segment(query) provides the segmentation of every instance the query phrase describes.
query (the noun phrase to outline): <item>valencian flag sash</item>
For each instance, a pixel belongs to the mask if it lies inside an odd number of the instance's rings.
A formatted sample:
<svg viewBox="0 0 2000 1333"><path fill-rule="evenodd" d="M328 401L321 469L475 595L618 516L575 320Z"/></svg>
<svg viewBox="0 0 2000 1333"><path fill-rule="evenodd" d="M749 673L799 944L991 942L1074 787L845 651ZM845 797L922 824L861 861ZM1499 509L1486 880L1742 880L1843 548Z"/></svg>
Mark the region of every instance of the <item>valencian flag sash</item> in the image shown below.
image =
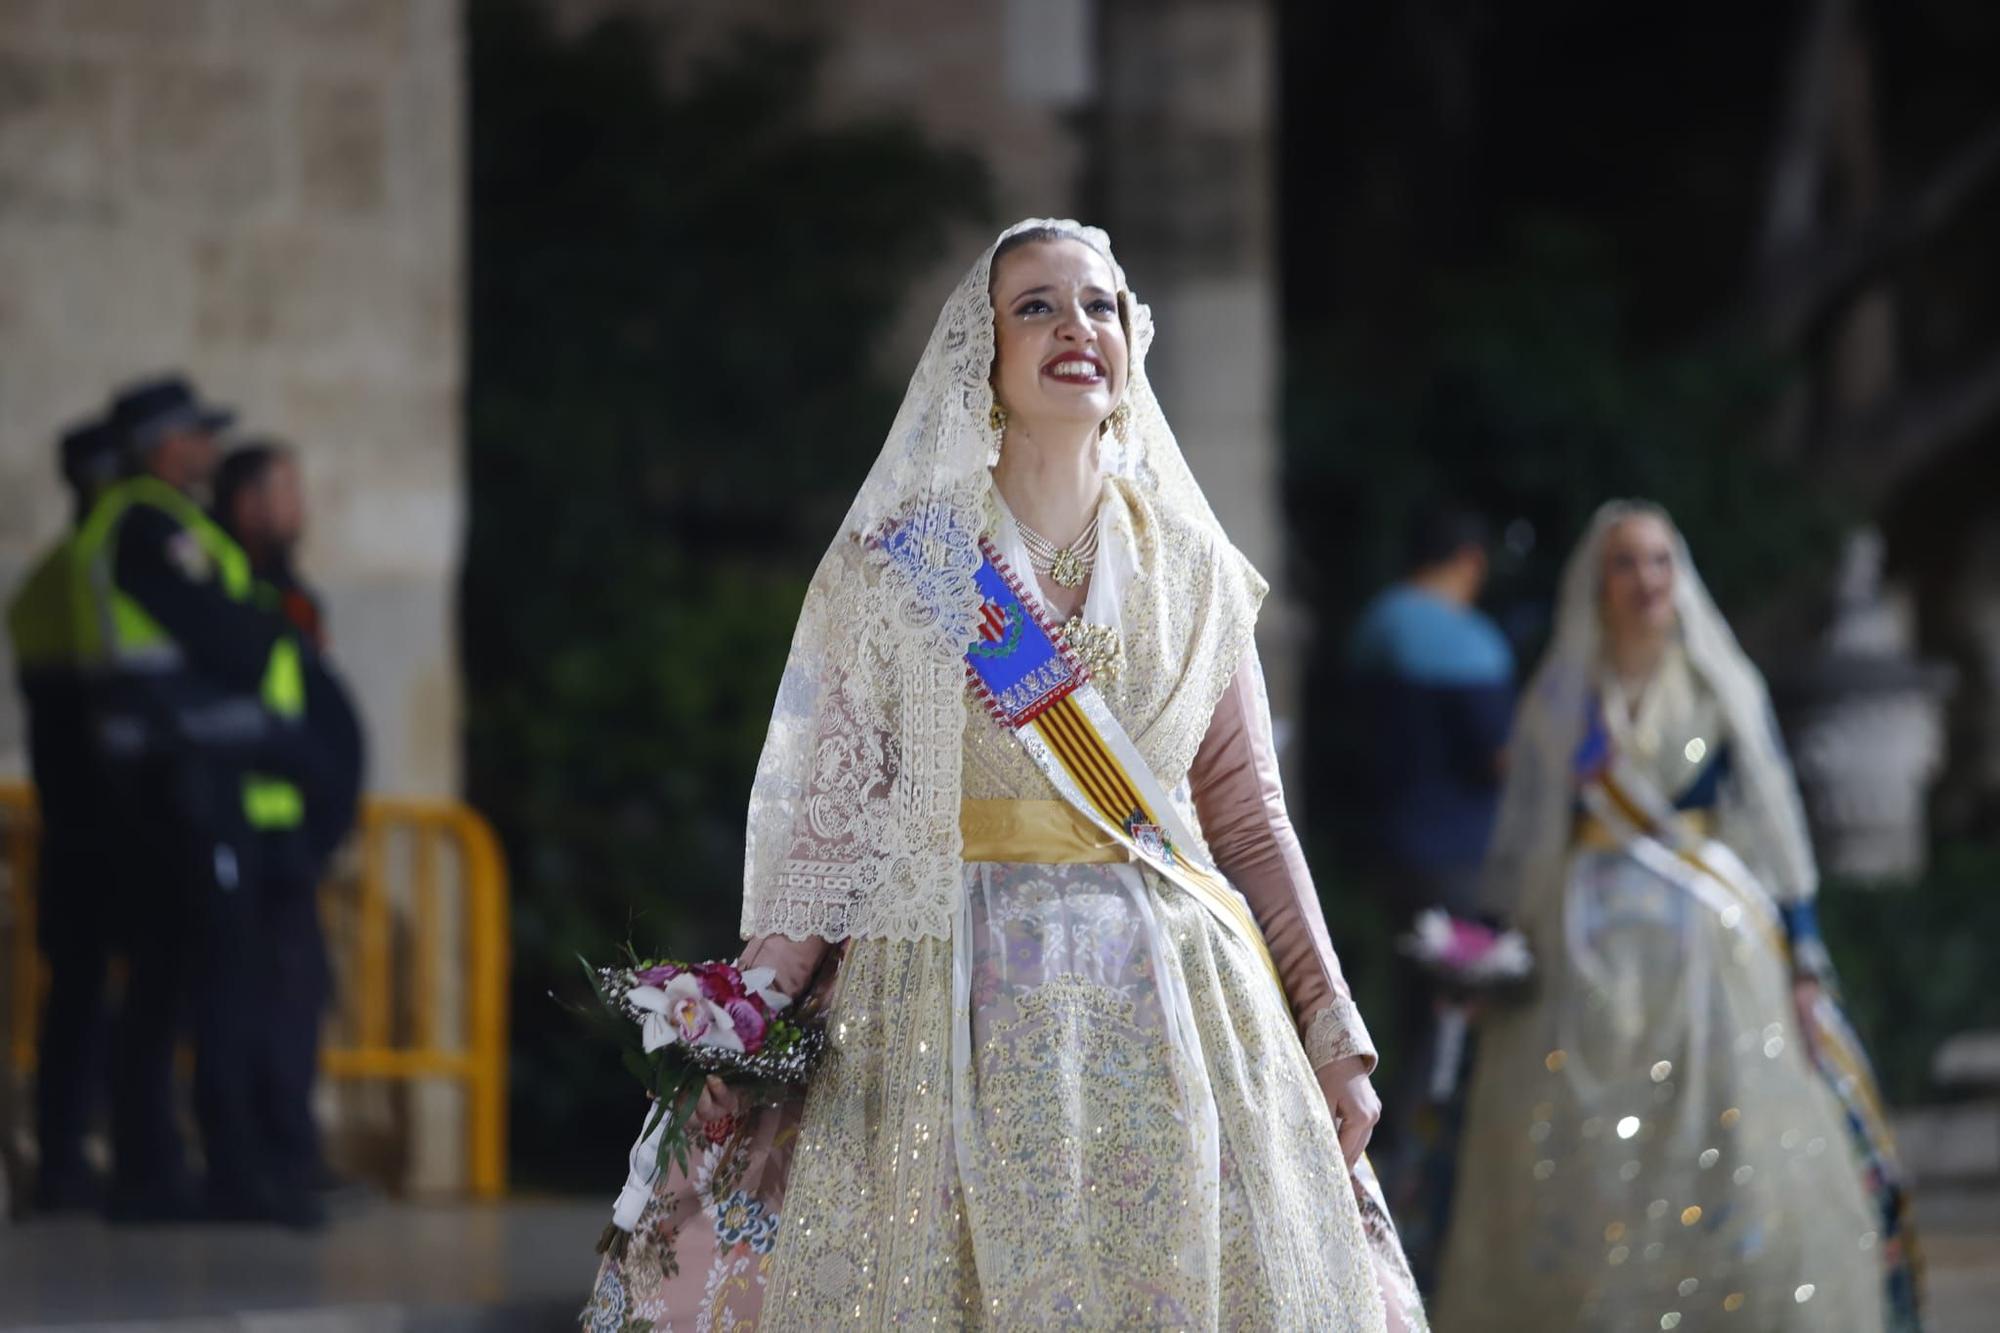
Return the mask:
<svg viewBox="0 0 2000 1333"><path fill-rule="evenodd" d="M1188 892L1258 956L1282 994L1278 971L1246 900L1212 867L1158 780L1089 678L1088 670L1051 631L990 541L980 538L982 560L974 576L982 601L977 636L963 652L969 686L993 718L1013 734L1065 802L1124 848L1129 855ZM907 528L886 533L881 543L901 563L921 560Z"/></svg>

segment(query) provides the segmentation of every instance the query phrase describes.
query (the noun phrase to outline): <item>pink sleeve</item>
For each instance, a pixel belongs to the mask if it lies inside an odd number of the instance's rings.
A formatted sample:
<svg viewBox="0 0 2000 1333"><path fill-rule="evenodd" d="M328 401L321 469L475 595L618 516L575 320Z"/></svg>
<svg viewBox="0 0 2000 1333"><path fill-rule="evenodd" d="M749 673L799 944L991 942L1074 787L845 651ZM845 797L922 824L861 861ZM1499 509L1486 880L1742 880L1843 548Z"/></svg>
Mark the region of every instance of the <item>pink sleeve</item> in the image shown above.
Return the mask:
<svg viewBox="0 0 2000 1333"><path fill-rule="evenodd" d="M1214 712L1210 726L1190 769L1189 780L1202 831L1218 867L1247 899L1275 961L1309 1058L1315 1067L1360 1054L1371 1071L1377 1056L1342 975L1303 853L1286 810L1261 667L1252 648L1246 652Z"/></svg>

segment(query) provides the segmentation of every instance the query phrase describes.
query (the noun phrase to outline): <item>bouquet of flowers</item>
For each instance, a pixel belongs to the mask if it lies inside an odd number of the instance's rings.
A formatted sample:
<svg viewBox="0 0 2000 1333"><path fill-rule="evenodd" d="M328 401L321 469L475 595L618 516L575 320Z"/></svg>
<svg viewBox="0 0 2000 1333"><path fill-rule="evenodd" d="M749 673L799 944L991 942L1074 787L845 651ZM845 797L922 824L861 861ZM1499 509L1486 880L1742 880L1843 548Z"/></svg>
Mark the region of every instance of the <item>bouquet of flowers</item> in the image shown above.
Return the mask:
<svg viewBox="0 0 2000 1333"><path fill-rule="evenodd" d="M1438 985L1441 992L1428 1094L1435 1103L1448 1103L1456 1093L1465 1050L1470 1005L1479 998L1520 993L1532 979L1534 963L1527 941L1518 930L1501 928L1476 920L1454 916L1436 908L1418 912L1411 932L1399 941L1399 950L1416 961Z"/></svg>
<svg viewBox="0 0 2000 1333"><path fill-rule="evenodd" d="M584 967L600 1000L627 1035L625 1064L640 1080L654 1103L628 1158L628 1178L599 1249L622 1249L647 1202L658 1174L676 1165L686 1177L694 1142L690 1127L702 1084L709 1075L719 1075L754 1105L778 1105L800 1094L826 1044L824 1028L807 1006L794 1010L792 998L774 989L775 971L765 967L744 971L726 961L634 960L626 967ZM700 1130L703 1143L720 1147L737 1127L725 1121Z"/></svg>
<svg viewBox="0 0 2000 1333"><path fill-rule="evenodd" d="M1450 993L1464 999L1483 992L1505 991L1521 986L1533 976L1533 957L1525 939L1518 930L1498 928L1477 920L1453 916L1437 908L1418 912L1412 931L1398 942L1401 952L1415 960Z"/></svg>
<svg viewBox="0 0 2000 1333"><path fill-rule="evenodd" d="M686 963L676 960L636 960L628 967L586 968L602 1004L615 1015L636 1025L624 1057L656 1103L651 1119L666 1126L658 1138L658 1168L676 1164L685 1172L691 1145L687 1131L701 1084L711 1074L720 1075L757 1105L780 1103L801 1090L825 1044L824 1031L810 1014L791 1014L792 999L773 988L776 973L768 967L742 971L731 962Z"/></svg>

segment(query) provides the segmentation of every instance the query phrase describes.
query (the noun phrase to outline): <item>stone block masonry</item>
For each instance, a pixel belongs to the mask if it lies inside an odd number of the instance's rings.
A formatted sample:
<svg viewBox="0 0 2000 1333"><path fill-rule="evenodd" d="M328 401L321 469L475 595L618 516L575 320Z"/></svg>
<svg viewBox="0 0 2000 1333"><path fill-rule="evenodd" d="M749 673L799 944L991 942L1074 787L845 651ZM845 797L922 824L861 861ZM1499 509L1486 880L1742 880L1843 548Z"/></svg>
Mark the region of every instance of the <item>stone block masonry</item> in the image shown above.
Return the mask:
<svg viewBox="0 0 2000 1333"><path fill-rule="evenodd" d="M458 699L453 600L465 500L462 487L464 54L462 0L0 0L0 583L10 584L68 516L52 463L55 435L124 380L167 367L185 368L211 396L241 408L246 430L291 440L304 454L312 524L304 565L327 594L336 654L360 694L370 729L373 786L444 795L458 788ZM0 697L0 774L23 770L21 721L10 690Z"/></svg>
<svg viewBox="0 0 2000 1333"><path fill-rule="evenodd" d="M370 739L370 787L396 793L451 795L459 789L460 735L455 593L466 502L463 479L465 76L462 0L0 0L0 587L8 588L69 519L53 456L59 430L97 408L115 385L165 368L185 369L211 397L240 409L245 430L291 441L303 454L311 527L302 565L326 596L335 656L358 695ZM392 1101L406 1126L404 1186L449 1190L462 1179L463 1152L449 1089L418 1085L408 1094L343 1086L336 1097L336 1143L362 1107ZM26 758L17 698L0 687L0 775L21 776Z"/></svg>

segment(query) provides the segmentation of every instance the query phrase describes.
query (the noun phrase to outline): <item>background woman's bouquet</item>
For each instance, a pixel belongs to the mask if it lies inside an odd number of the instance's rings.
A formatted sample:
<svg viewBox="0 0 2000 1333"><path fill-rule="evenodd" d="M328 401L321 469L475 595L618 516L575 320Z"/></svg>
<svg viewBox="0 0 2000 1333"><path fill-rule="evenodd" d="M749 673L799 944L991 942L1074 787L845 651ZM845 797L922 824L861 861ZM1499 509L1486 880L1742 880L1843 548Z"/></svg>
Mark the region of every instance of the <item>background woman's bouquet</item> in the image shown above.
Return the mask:
<svg viewBox="0 0 2000 1333"><path fill-rule="evenodd" d="M815 1012L775 989L772 968L741 969L727 961L635 960L627 967L584 966L602 1005L616 1018L625 1043L624 1060L654 1101L628 1159L628 1177L598 1250L622 1253L660 1173L676 1166L686 1178L697 1133L704 1144L722 1148L739 1127L728 1120L690 1131L702 1084L711 1075L718 1076L753 1106L778 1106L800 1095L826 1045L825 1031Z"/></svg>
<svg viewBox="0 0 2000 1333"><path fill-rule="evenodd" d="M1526 986L1533 974L1533 958L1527 942L1518 930L1493 926L1476 919L1454 916L1437 908L1418 912L1411 932L1398 942L1400 950L1412 959L1453 998L1461 1000L1515 991Z"/></svg>
<svg viewBox="0 0 2000 1333"><path fill-rule="evenodd" d="M1399 941L1399 949L1422 968L1439 991L1429 1087L1430 1099L1442 1105L1456 1094L1463 1064L1468 1020L1473 1006L1492 1000L1518 999L1525 994L1533 978L1534 962L1528 943L1518 930L1500 927L1475 919L1455 916L1436 908L1418 912L1411 932Z"/></svg>

